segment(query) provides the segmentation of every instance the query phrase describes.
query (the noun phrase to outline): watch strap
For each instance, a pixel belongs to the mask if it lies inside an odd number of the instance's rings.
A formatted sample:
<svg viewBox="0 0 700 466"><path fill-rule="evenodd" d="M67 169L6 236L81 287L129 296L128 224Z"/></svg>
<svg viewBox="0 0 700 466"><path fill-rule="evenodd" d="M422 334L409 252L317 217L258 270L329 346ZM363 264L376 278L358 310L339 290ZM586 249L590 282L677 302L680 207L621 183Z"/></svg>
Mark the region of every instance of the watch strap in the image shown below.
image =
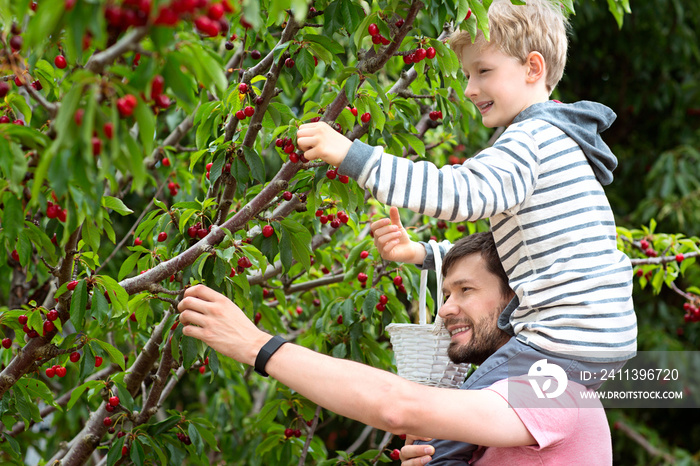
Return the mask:
<svg viewBox="0 0 700 466"><path fill-rule="evenodd" d="M269 340L260 350L256 358L254 368L257 373L264 377L269 377L265 369L267 363L270 358L283 344L288 342L278 334Z"/></svg>

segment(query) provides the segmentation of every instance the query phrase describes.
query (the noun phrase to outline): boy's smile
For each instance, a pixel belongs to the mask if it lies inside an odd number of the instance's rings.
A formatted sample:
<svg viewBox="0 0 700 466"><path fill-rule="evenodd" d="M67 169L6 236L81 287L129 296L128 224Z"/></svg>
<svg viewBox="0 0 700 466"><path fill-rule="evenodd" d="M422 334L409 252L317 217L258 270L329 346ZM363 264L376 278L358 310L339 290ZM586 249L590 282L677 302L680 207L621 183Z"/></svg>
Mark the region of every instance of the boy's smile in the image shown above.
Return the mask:
<svg viewBox="0 0 700 466"><path fill-rule="evenodd" d="M463 69L469 81L464 95L475 104L482 116L483 124L488 127L508 126L519 113L534 103L547 101L549 97L544 80L533 77L533 71L537 72L535 63L533 70L533 64L530 59L533 53L528 56L528 60L523 64L517 58L507 55L491 44L483 47L477 46L465 47L462 56Z"/></svg>

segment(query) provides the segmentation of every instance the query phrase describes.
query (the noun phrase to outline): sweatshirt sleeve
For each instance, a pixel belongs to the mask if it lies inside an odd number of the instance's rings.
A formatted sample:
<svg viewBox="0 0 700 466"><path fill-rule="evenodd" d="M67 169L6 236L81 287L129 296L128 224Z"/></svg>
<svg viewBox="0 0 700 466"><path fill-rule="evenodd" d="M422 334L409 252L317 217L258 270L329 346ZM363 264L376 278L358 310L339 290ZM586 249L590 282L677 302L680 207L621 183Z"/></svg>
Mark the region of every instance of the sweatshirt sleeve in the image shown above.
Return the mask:
<svg viewBox="0 0 700 466"><path fill-rule="evenodd" d="M447 165L439 168L433 163L424 161L416 162L388 154L380 147L372 147L358 140L354 141L346 157L339 167L338 172L352 177L363 187L369 190L376 199L385 204L409 209L418 213L450 221L472 221L491 217L497 214L517 207L529 196L534 188L538 167L536 144L531 134L521 129L509 128L492 147L486 149L461 165Z"/></svg>

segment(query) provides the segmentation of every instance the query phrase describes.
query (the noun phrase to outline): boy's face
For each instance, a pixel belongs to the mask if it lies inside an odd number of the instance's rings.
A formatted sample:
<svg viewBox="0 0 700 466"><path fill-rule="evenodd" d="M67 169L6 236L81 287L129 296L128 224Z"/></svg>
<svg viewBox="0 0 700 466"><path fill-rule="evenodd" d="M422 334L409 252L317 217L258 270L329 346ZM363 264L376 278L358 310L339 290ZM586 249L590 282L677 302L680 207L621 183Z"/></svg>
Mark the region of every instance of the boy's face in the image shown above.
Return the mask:
<svg viewBox="0 0 700 466"><path fill-rule="evenodd" d="M527 64L522 64L519 60L500 51L496 46L488 45L484 47L472 46L465 47L462 53L462 61L463 69L469 81L464 95L476 105L482 116L483 124L487 127L509 126L517 114L534 103L542 100L536 89L527 79L529 68Z"/></svg>

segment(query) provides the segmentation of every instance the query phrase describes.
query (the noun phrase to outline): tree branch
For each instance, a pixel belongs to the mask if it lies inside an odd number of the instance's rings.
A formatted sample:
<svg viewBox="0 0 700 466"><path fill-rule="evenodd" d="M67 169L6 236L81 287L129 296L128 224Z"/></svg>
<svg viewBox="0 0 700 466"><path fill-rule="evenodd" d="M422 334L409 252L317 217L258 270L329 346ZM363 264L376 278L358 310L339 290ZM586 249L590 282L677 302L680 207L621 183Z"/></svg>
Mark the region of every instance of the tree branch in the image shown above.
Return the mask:
<svg viewBox="0 0 700 466"><path fill-rule="evenodd" d="M125 34L120 40L110 47L103 51L93 54L85 65L86 69L97 74L102 73L105 67L115 61L118 57L127 52L136 50L140 41L145 37L148 31L148 27L144 26L134 28Z"/></svg>

